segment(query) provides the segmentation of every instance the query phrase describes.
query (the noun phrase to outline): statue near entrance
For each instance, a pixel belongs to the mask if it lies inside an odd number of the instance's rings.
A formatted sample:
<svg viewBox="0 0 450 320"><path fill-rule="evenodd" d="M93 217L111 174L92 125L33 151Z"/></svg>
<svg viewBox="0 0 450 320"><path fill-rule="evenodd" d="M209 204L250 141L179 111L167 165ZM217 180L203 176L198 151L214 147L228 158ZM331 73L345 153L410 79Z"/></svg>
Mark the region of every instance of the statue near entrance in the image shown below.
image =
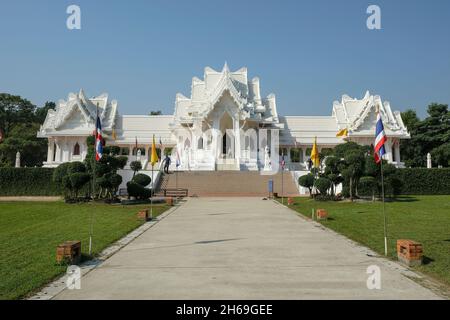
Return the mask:
<svg viewBox="0 0 450 320"><path fill-rule="evenodd" d="M16 154L15 166L16 168L20 168L20 161L21 163L20 158L21 156L19 150Z"/></svg>
<svg viewBox="0 0 450 320"><path fill-rule="evenodd" d="M266 145L264 149L265 154L264 163L264 171L270 171L272 170L271 166L270 155L270 151L268 145Z"/></svg>

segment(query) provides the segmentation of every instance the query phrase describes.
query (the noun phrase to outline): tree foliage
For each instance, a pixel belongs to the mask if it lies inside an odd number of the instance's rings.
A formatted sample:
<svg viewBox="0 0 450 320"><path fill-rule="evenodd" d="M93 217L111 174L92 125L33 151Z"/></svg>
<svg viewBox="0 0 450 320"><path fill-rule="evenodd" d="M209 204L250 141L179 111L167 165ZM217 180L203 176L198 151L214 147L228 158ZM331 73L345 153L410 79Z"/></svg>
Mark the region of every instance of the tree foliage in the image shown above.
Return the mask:
<svg viewBox="0 0 450 320"><path fill-rule="evenodd" d="M144 174L138 174L134 176L132 180L127 183L127 187L128 195L137 199L143 200L147 199L151 197L151 189L145 187L150 184L151 180L152 179L148 176Z"/></svg>
<svg viewBox="0 0 450 320"><path fill-rule="evenodd" d="M64 189L64 194L66 198L72 200L78 198L79 191L91 180L91 176L86 170L86 166L81 162L68 162L62 164L57 167L53 173L53 181L58 184L62 191Z"/></svg>
<svg viewBox="0 0 450 320"><path fill-rule="evenodd" d="M44 120L48 110L54 108L55 104L51 102L47 102L44 107L38 108L29 101L18 96L11 95L6 93L0 93L0 129L4 136L3 141L0 141L0 167L12 167L15 163L16 153L19 151L21 155L21 166L33 167L36 166L41 166L47 155L47 140L43 139L37 138L36 134Z"/></svg>
<svg viewBox="0 0 450 320"><path fill-rule="evenodd" d="M314 185L315 179L315 178L313 174L307 174L300 177L299 177L298 181L299 185L308 189L309 191L310 196L312 196L312 189Z"/></svg>
<svg viewBox="0 0 450 320"><path fill-rule="evenodd" d="M116 172L119 170L124 168L127 162L127 156L119 156L120 148L116 146L105 146L103 149L103 153L102 158L97 162L95 158L95 140L93 136L86 138L86 142L88 146L88 151L84 162L88 171L91 175L91 186L93 187L92 194L93 198L106 198L111 202L115 197L119 187L122 182L122 177Z"/></svg>
<svg viewBox="0 0 450 320"><path fill-rule="evenodd" d="M407 167L425 167L427 154L431 152L432 158L433 166L437 166L450 167L450 152L448 152L450 141L450 112L448 109L448 105L444 104L433 103L428 106L428 115L424 120L420 120L414 110L408 110L402 113L402 118L411 135L411 140L402 140L400 147L402 159Z"/></svg>

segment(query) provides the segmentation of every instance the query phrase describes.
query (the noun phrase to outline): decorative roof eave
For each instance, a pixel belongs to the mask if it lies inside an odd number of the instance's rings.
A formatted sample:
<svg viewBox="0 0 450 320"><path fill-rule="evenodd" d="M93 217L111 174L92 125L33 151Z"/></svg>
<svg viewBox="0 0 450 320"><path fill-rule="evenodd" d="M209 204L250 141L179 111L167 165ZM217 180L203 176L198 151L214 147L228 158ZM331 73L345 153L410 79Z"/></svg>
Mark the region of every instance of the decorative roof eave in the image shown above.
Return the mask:
<svg viewBox="0 0 450 320"><path fill-rule="evenodd" d="M241 98L240 95L234 86L229 76L229 72L225 72L223 75L216 88L210 97L207 108L204 112L204 116L207 116L214 108L217 103L222 97L227 90L230 94L230 95L234 101L238 106L241 111L246 102L245 99Z"/></svg>

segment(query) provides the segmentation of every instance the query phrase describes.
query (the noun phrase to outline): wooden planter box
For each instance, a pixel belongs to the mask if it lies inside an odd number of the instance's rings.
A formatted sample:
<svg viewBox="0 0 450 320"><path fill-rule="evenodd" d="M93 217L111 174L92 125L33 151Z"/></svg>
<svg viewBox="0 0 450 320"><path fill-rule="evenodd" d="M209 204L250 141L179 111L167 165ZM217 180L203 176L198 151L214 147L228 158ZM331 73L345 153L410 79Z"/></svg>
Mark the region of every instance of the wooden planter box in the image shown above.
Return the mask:
<svg viewBox="0 0 450 320"><path fill-rule="evenodd" d="M144 220L144 221L148 221L149 219L149 211L148 209L144 209L144 210L139 211L137 215L138 218Z"/></svg>
<svg viewBox="0 0 450 320"><path fill-rule="evenodd" d="M174 205L174 202L172 197L168 197L164 200L166 200L167 205L172 206Z"/></svg>
<svg viewBox="0 0 450 320"><path fill-rule="evenodd" d="M288 205L293 205L294 201L293 198L289 197L288 198Z"/></svg>
<svg viewBox="0 0 450 320"><path fill-rule="evenodd" d="M67 241L57 246L56 253L56 259L57 263L61 263L78 264L81 260L81 242L79 241Z"/></svg>
<svg viewBox="0 0 450 320"><path fill-rule="evenodd" d="M318 209L317 208L316 213L317 220L327 220L328 218L328 212L324 209Z"/></svg>
<svg viewBox="0 0 450 320"><path fill-rule="evenodd" d="M409 266L416 266L422 264L423 252L423 248L421 244L412 240L405 239L397 240L397 253L399 261Z"/></svg>

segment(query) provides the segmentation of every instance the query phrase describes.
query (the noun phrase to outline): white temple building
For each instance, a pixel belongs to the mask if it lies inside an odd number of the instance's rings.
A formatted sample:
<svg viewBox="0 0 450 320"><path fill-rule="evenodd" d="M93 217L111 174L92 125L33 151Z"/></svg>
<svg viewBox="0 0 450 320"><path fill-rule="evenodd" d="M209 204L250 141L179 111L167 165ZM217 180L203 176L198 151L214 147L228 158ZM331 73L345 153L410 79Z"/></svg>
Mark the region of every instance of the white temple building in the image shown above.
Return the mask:
<svg viewBox="0 0 450 320"><path fill-rule="evenodd" d="M284 154L287 170L305 172L308 158L316 136L319 152L350 140L369 146L374 142L376 108L380 110L388 139L386 144L387 160L399 167L403 166L400 155L399 140L411 138L398 111L392 111L389 102L383 102L379 96L366 93L361 100L344 95L340 100L333 103L330 116L291 116L278 114L275 94L262 97L259 78L248 79L247 67L231 72L226 63L221 72L205 67L203 79L193 77L190 97L180 93L176 94L174 115L120 115L117 100L110 100L107 94L88 99L83 91L69 94L68 99L59 101L55 110L50 110L37 136L48 139L48 155L44 167L55 167L67 161L83 161L87 150L86 137L92 134L95 127L96 111L98 107L106 144L121 146L121 154L129 156L129 162L140 159L144 169L151 169L148 163L153 134L162 154L170 153L174 169L177 157L181 164L178 170L266 170L268 153L273 163L278 162L278 155ZM348 137L336 137L336 133L343 128L348 128Z"/></svg>

